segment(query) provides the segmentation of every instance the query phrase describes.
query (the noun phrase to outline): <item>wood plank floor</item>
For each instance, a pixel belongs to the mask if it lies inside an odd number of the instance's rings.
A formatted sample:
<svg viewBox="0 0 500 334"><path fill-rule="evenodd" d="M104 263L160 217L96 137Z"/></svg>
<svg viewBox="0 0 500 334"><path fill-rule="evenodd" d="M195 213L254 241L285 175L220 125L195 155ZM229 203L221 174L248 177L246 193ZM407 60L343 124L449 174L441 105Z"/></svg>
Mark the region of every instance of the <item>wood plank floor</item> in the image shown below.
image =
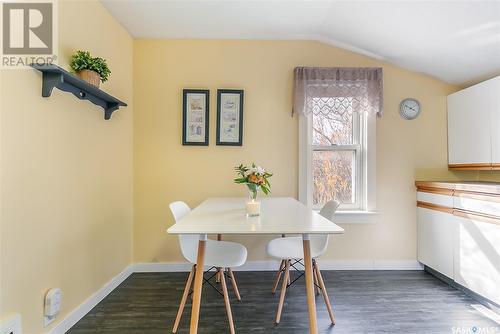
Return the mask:
<svg viewBox="0 0 500 334"><path fill-rule="evenodd" d="M327 312L321 296L316 298L319 333L454 333L452 328L463 328L463 333L473 333L470 328L496 328L500 334L500 325L486 317L472 306L479 304L464 294L423 271L322 271L331 298L337 322L336 326L330 326ZM72 334L105 333L125 334L130 333L170 333L188 273L141 273L132 275L74 326L68 333ZM273 324L279 296L270 294L275 276L274 272L235 272L242 297L242 302L231 299L235 324L237 333L272 333L301 334L308 333L307 307L303 277L288 290L281 322L277 327ZM228 328L223 298L205 284L203 292L199 333L228 333ZM191 305L189 299L178 333L188 333Z"/></svg>

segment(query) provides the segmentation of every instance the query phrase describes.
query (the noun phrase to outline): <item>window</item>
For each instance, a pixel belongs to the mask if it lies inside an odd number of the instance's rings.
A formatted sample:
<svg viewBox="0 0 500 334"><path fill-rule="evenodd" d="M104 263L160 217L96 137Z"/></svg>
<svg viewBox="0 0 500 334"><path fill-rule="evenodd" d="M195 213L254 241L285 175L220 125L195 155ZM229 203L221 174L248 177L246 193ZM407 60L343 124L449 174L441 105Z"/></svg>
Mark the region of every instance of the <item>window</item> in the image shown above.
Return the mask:
<svg viewBox="0 0 500 334"><path fill-rule="evenodd" d="M292 116L296 113L299 117L299 200L308 206L317 209L321 208L328 200L335 199L341 202L339 218L343 217L349 222L356 216L355 222L368 221L377 214L375 206L375 152L376 128L375 119L382 116L383 108L383 68L341 67L295 67L294 72L294 83Z"/></svg>
<svg viewBox="0 0 500 334"><path fill-rule="evenodd" d="M351 96L310 96L307 101L307 106L311 112L300 116L300 140L301 144L300 161L300 200L319 210L328 200L336 199L341 202L340 210L349 211L368 211L374 208L374 189L369 189L369 185L374 185L374 152L368 152L375 149L374 144L375 121L364 113L356 111L356 100Z"/></svg>

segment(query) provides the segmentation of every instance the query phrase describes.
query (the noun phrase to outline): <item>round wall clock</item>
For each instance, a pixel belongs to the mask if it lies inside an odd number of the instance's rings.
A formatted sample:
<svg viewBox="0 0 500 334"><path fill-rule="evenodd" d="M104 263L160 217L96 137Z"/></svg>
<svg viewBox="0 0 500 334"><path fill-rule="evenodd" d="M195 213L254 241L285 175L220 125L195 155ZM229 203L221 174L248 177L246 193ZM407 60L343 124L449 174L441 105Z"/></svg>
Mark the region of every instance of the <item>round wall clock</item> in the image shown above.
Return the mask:
<svg viewBox="0 0 500 334"><path fill-rule="evenodd" d="M412 120L418 117L419 113L420 115L421 107L419 101L413 98L407 98L403 100L402 100L400 104L400 113L401 117L407 120Z"/></svg>

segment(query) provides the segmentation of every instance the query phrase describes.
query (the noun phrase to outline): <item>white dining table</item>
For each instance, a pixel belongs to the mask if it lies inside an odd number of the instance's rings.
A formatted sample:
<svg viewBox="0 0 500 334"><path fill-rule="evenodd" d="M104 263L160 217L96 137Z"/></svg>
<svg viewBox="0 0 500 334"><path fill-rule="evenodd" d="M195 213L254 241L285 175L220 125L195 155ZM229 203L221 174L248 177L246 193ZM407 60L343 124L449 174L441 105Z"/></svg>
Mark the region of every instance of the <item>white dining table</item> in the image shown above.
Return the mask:
<svg viewBox="0 0 500 334"><path fill-rule="evenodd" d="M175 234L198 234L199 238L196 271L195 275L190 326L190 333L197 333L203 281L205 247L208 234L240 234L244 235L295 234L302 234L304 256L306 291L309 315L310 333L317 333L317 325L310 239L310 234L336 234L343 233L344 229L319 214L293 198L286 197L271 197L261 199L261 212L259 217L247 217L245 208L246 198L209 198L196 207L180 221L168 229L168 233Z"/></svg>

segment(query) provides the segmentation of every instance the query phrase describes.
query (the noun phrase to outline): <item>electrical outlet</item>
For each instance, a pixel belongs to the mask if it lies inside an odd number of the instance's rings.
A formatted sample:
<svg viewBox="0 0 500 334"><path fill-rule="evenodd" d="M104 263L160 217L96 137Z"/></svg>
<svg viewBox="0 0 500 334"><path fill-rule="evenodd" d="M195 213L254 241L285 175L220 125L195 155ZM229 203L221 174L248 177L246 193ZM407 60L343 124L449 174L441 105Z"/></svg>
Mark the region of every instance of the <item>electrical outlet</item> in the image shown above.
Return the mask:
<svg viewBox="0 0 500 334"><path fill-rule="evenodd" d="M45 296L44 307L44 325L45 327L54 321L58 314L60 310L61 305L62 293L60 288L52 288L47 292Z"/></svg>
<svg viewBox="0 0 500 334"><path fill-rule="evenodd" d="M21 315L19 314L15 314L11 316L1 320L0 323L0 334L22 334L21 319Z"/></svg>

